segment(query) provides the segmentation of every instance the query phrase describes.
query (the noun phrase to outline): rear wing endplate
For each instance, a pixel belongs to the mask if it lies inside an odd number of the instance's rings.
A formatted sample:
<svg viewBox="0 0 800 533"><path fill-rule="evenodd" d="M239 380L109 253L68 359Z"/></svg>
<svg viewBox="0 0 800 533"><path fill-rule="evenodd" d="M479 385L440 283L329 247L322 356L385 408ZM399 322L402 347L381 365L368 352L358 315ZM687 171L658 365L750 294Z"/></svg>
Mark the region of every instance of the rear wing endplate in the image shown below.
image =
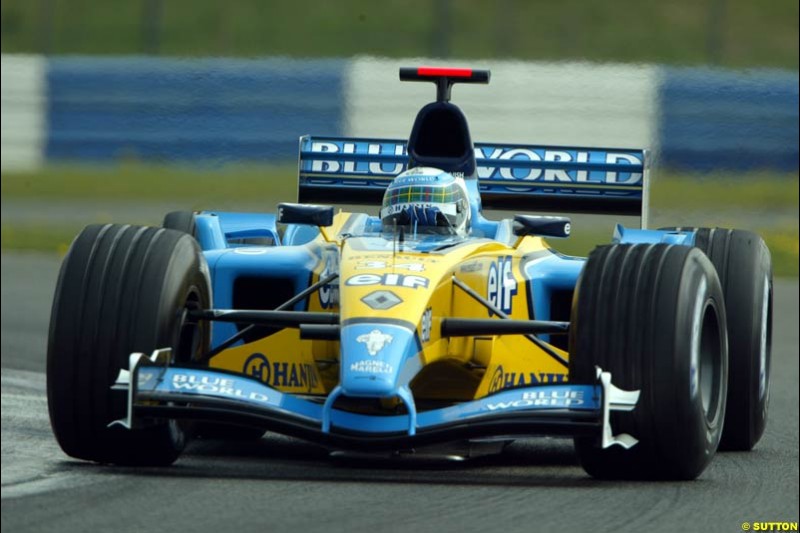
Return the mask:
<svg viewBox="0 0 800 533"><path fill-rule="evenodd" d="M477 186L481 196L483 208L522 211L571 212L641 216L643 228L647 221L648 171L647 152L643 150L591 148L475 143ZM380 204L385 189L394 177L406 169L408 158L405 140L396 140L302 136L300 140L298 201L353 204Z"/></svg>

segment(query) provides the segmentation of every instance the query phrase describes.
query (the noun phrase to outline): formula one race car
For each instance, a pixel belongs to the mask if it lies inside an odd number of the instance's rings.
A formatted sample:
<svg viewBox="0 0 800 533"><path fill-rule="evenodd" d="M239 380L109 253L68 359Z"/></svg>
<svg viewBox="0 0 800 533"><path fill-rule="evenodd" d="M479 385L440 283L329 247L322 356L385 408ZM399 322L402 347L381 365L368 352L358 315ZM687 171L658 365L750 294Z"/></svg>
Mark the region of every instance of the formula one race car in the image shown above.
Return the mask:
<svg viewBox="0 0 800 533"><path fill-rule="evenodd" d="M571 227L567 217L523 215L500 221L485 219L482 208L640 215L647 222L647 155L643 150L473 144L464 114L449 101L453 83L489 83L489 71L425 67L400 70L400 80L435 82L438 99L420 109L408 142L396 140L301 137L299 164L299 204L280 204L278 216L207 211L169 213L162 228L107 224L88 226L74 241L60 271L49 333L47 383L50 418L57 441L69 456L103 463L165 465L177 460L187 436L260 437L266 430L314 441L340 453L415 453L453 443L505 443L517 438L545 435L574 437L581 464L591 476L603 478L692 479L706 468L718 447L752 449L764 431L769 393L772 287L770 253L761 238L747 231L716 229L616 229L612 244L596 248L587 259L561 255L542 238L568 238ZM343 212L313 202L380 204L380 216Z"/></svg>

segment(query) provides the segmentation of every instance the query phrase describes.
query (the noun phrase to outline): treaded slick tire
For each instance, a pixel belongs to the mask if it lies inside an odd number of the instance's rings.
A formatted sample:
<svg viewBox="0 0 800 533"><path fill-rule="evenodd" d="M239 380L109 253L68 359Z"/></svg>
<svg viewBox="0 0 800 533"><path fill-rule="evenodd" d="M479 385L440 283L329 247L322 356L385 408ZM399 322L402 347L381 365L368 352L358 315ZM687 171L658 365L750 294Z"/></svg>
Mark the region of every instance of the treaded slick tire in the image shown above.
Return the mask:
<svg viewBox="0 0 800 533"><path fill-rule="evenodd" d="M186 234L166 229L108 224L88 226L74 241L61 267L52 308L47 357L47 391L51 424L57 440L66 454L79 459L127 465L165 465L174 462L184 446L183 430L174 422L163 422L135 430L106 427L111 422L126 415L126 393L110 389L121 368L127 368L131 352L149 353L156 348L172 347L176 361L191 360L209 348L209 329L205 323L194 324L186 320L186 308L209 308L210 290L207 267L195 241Z"/></svg>
<svg viewBox="0 0 800 533"><path fill-rule="evenodd" d="M611 373L612 383L624 390L641 390L638 406L631 412L612 412L611 423L614 433L628 433L639 440L629 451L615 445L603 450L596 438L584 437L574 439L582 467L592 476L605 479L694 479L706 468L717 448L721 436L726 399L727 351L724 302L718 278L709 258L694 248L661 244L600 246L590 254L577 285L572 307L570 337L570 382L595 383L597 366Z"/></svg>
<svg viewBox="0 0 800 533"><path fill-rule="evenodd" d="M715 267L721 283L726 304L729 346L729 390L726 415L720 449L744 451L752 450L765 431L768 412L771 357L773 288L771 255L762 237L750 231L719 228L677 228L696 232L695 245L710 258Z"/></svg>
<svg viewBox="0 0 800 533"><path fill-rule="evenodd" d="M196 225L194 212L189 211L173 211L166 214L162 223L162 227L169 229L173 229L190 235L196 238Z"/></svg>

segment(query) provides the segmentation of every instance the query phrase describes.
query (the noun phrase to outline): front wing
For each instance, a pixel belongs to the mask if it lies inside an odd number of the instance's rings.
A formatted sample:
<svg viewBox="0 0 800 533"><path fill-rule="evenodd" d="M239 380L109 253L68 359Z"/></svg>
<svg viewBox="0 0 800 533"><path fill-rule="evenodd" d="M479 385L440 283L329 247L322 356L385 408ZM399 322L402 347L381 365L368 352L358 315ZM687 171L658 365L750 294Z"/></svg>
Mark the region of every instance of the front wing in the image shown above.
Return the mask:
<svg viewBox="0 0 800 533"><path fill-rule="evenodd" d="M111 423L132 430L156 419L188 419L212 421L256 427L313 441L333 447L351 449L397 449L473 438L502 437L514 438L544 435L597 435L603 447L617 444L629 449L637 440L626 434L613 436L608 416L612 410L632 410L638 401L639 391L623 391L610 384L610 374L598 370L598 383L543 385L507 390L480 399L418 413L407 401L408 414L390 415L371 415L348 412L334 407L334 400L342 392L337 387L323 403L281 392L247 376L217 370L168 364L169 350L154 351L150 358L138 352L130 356L130 371L122 370L113 388L127 390L128 406L126 418Z"/></svg>

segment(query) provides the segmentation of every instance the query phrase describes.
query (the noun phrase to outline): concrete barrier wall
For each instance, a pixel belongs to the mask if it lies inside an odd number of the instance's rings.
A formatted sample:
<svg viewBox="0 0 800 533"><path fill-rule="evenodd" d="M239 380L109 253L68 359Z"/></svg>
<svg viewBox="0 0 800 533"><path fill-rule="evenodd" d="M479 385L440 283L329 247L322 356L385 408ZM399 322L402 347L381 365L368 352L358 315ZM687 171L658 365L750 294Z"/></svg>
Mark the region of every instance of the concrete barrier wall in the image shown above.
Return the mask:
<svg viewBox="0 0 800 533"><path fill-rule="evenodd" d="M619 147L656 148L655 125L658 69L652 66L602 65L587 63L573 63L474 62L461 65L491 69L492 76L490 85L457 85L453 88L452 101L461 107L469 120L473 141ZM360 136L378 135L408 137L417 109L435 98L435 89L432 83L398 83L399 66L426 64L426 60L375 60L367 58L354 61L347 76L347 111L346 130L349 135Z"/></svg>
<svg viewBox="0 0 800 533"><path fill-rule="evenodd" d="M42 57L22 55L9 56L3 55L0 61L0 101L2 108L0 114L0 151L3 170L27 171L37 168L43 163L43 145L47 129L45 117L45 78L46 62Z"/></svg>
<svg viewBox="0 0 800 533"><path fill-rule="evenodd" d="M423 58L399 60L360 58L347 60L233 59L174 59L134 57L76 57L50 58L2 55L2 169L31 169L45 163L66 161L107 162L128 158L161 161L185 161L212 164L242 161L292 161L296 156L298 135L305 134L404 138L409 134L417 109L434 98L432 83L399 83L397 67L431 63ZM455 86L452 97L469 118L474 141L642 148L652 149L664 166L688 170L741 170L763 168L798 170L798 73L783 71L735 71L614 64L477 61L468 65L492 70L491 85Z"/></svg>

